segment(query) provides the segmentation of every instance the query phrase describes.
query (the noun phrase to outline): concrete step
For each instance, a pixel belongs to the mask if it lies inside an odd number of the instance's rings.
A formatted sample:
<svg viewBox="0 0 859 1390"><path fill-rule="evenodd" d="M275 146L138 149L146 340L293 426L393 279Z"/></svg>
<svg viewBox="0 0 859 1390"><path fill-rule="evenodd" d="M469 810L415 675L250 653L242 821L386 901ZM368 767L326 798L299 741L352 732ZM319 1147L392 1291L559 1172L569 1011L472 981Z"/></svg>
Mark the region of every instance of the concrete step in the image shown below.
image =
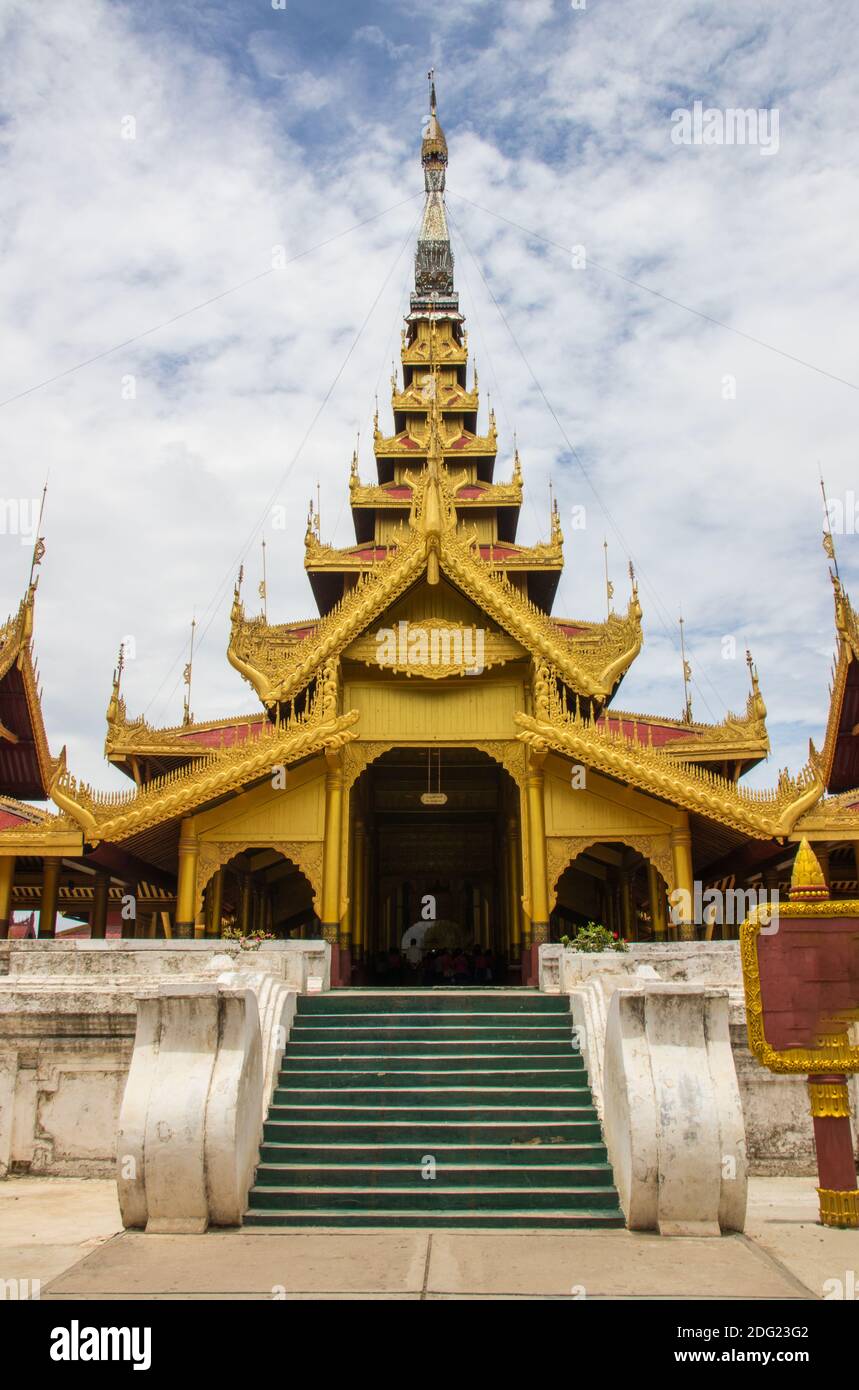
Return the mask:
<svg viewBox="0 0 859 1390"><path fill-rule="evenodd" d="M327 1069L318 1068L299 1072L285 1071L278 1080L275 1092L275 1101L292 1098L294 1092L328 1090L367 1092L389 1091L406 1094L421 1091L453 1091L466 1094L491 1092L490 1099L509 1095L511 1099L503 1103L526 1103L529 1095L550 1090L565 1090L588 1089L585 1073L553 1070L522 1070L512 1073L503 1067L485 1071L470 1070L422 1070L399 1071L382 1068L372 1071L331 1067Z"/></svg>
<svg viewBox="0 0 859 1390"><path fill-rule="evenodd" d="M435 1165L434 1176L427 1177L426 1155L413 1166L379 1161L370 1168L351 1162L347 1153L340 1162L332 1161L330 1150L326 1161L310 1165L262 1161L257 1170L255 1187L278 1186L291 1190L309 1188L318 1193L322 1189L347 1187L356 1190L386 1188L464 1187L471 1188L558 1188L613 1187L612 1168L607 1163L585 1164L556 1164L453 1163L434 1153Z"/></svg>
<svg viewBox="0 0 859 1390"><path fill-rule="evenodd" d="M413 1142L427 1146L435 1143L496 1144L508 1145L538 1141L547 1144L569 1142L600 1142L603 1136L593 1108L577 1112L519 1111L513 1119L507 1112L488 1111L485 1118L467 1111L432 1113L398 1111L393 1119L390 1112L325 1111L289 1117L270 1115L264 1125L264 1142L290 1141L316 1143L362 1143Z"/></svg>
<svg viewBox="0 0 859 1390"><path fill-rule="evenodd" d="M436 1143L432 1145L432 1155L439 1165L492 1164L517 1168L521 1165L594 1165L607 1163L606 1146L600 1142L578 1142L530 1140L506 1144L473 1143ZM264 1141L259 1155L263 1164L314 1165L347 1162L356 1167L400 1166L410 1169L423 1164L427 1146L393 1139L388 1142L357 1144L353 1142L339 1143L333 1138L327 1143L303 1143Z"/></svg>
<svg viewBox="0 0 859 1390"><path fill-rule="evenodd" d="M469 1186L446 1186L443 1192L432 1182L424 1182L422 1186L378 1187L368 1185L338 1188L256 1185L251 1189L249 1204L250 1210L273 1209L295 1211L324 1208L332 1211L433 1211L442 1200L446 1210L468 1212L517 1210L524 1206L521 1187L508 1185L476 1188ZM532 1187L527 1194L528 1210L567 1210L585 1207L597 1210L613 1210L617 1208L617 1194L612 1186Z"/></svg>
<svg viewBox="0 0 859 1390"><path fill-rule="evenodd" d="M249 1227L268 1228L316 1228L407 1229L411 1228L504 1230L523 1229L534 1231L565 1229L622 1229L626 1223L620 1211L579 1208L573 1211L559 1210L533 1210L529 1207L493 1212L466 1213L446 1210L442 1205L433 1213L404 1209L394 1213L376 1212L346 1212L319 1206L311 1210L289 1211L274 1209L253 1209L244 1216L244 1224Z"/></svg>
<svg viewBox="0 0 859 1390"><path fill-rule="evenodd" d="M321 1054L315 1051L307 1055L295 1056L290 1048L284 1056L278 1082L279 1087L291 1084L292 1078L333 1073L338 1075L412 1073L451 1073L464 1076L477 1073L489 1072L501 1075L522 1074L543 1076L551 1071L572 1077L585 1075L582 1058L568 1050L565 1055L535 1053L524 1056L499 1051L482 1054L457 1053L452 1056L429 1053L416 1055L413 1051L404 1055L348 1053L339 1052Z"/></svg>

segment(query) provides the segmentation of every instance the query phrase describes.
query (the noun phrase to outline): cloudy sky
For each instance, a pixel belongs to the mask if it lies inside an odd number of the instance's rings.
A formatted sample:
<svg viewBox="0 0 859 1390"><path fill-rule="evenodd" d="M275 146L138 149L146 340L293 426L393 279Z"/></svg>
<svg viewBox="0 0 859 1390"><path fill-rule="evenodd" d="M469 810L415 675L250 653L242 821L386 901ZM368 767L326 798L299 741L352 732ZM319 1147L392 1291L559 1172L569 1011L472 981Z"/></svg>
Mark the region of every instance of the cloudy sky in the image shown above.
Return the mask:
<svg viewBox="0 0 859 1390"><path fill-rule="evenodd" d="M200 720L254 709L256 699L225 660L231 583L243 558L252 603L267 535L270 619L299 619L315 612L302 564L307 500L320 484L323 538L343 546L353 540L346 479L358 429L363 477L372 476L371 419L377 390L386 429L388 381L407 298L422 190L419 147L431 63L450 151L448 188L459 292L484 393L490 389L502 437L498 476L507 476L515 427L528 486L519 538L529 543L547 534L549 478L560 501L568 560L555 611L592 619L604 616L603 538L618 599L626 601L628 557L639 571L647 645L618 698L622 707L679 715L683 699L676 621L682 605L694 677L693 714L708 721L745 706L745 646L753 648L769 710L773 755L757 781L804 762L809 736L821 741L833 644L832 597L821 540L820 465L832 497L848 504L859 489L854 447L859 388L854 286L859 199L855 131L859 37L850 5L823 0L640 3L636 0L475 0L374 3L369 0L150 0L145 6L84 0L64 6L0 0L0 233L2 240L0 419L4 502L30 504L48 477L47 550L40 583L36 633L51 746L68 743L71 768L104 787L123 780L103 763L104 712L119 640L133 639L125 684L129 712L169 725L181 720L181 676L192 614L199 620L192 709ZM762 144L677 143L675 110L760 109ZM6 520L0 542L4 611L13 611L26 585L30 551ZM836 540L842 575L859 598L856 523ZM271 529L272 503L287 507L287 529ZM586 527L573 529L573 508L585 506Z"/></svg>

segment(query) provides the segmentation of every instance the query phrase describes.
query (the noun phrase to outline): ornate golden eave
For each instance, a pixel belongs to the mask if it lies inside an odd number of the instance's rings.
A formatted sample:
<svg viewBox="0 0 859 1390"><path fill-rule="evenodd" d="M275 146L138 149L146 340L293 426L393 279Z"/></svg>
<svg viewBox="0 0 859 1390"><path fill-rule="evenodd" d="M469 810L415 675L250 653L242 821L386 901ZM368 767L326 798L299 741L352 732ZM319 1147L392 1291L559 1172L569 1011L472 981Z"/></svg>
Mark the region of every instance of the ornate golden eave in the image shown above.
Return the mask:
<svg viewBox="0 0 859 1390"><path fill-rule="evenodd" d="M454 500L457 510L491 506L512 507L520 508L523 500L523 489L521 479L517 482L514 478L510 483L484 483L480 481L462 484ZM397 490L402 491L407 485L400 483L363 485L354 474L350 484L350 505L354 508L390 509L407 512L411 505L411 489L408 496L396 495ZM460 494L465 488L474 489L479 495L466 497Z"/></svg>
<svg viewBox="0 0 859 1390"><path fill-rule="evenodd" d="M497 431L492 418L489 431L486 435L476 435L464 429L442 430L442 446L445 459L455 460L459 458L478 456L495 456L497 452ZM413 431L402 431L394 436L386 437L377 429L374 434L373 448L377 458L395 458L419 462L426 457L429 446L422 427L417 427Z"/></svg>
<svg viewBox="0 0 859 1390"><path fill-rule="evenodd" d="M800 817L818 802L823 792L819 755L811 744L808 764L796 778L782 771L775 790L746 789L708 769L691 766L660 749L644 746L615 729L607 731L594 722L565 710L557 693L558 672L545 670L538 681L534 715L516 714L520 740L537 749L548 747L605 775L755 838L784 838L790 834Z"/></svg>
<svg viewBox="0 0 859 1390"><path fill-rule="evenodd" d="M34 627L35 596L38 582L38 578L31 581L17 611L0 628L0 743L20 744L23 736L27 744L31 744L35 761L33 767L33 791L25 790L24 795L45 796L54 766L45 728L37 673L33 655L32 642ZM20 689L10 695L13 708L23 693L26 710L27 733L15 732L4 719L2 704L4 692L15 686L20 678Z"/></svg>
<svg viewBox="0 0 859 1390"><path fill-rule="evenodd" d="M766 711L756 690L749 695L745 715L729 713L721 723L713 724L669 718L638 712L619 711L613 707L606 710L600 720L605 724L617 726L633 726L635 741L651 746L653 729L667 729L678 736L656 746L684 761L758 761L769 754L770 744L766 724Z"/></svg>
<svg viewBox="0 0 859 1390"><path fill-rule="evenodd" d="M455 492L458 482L437 466L412 476L414 494L408 528L403 527L403 543L376 564L362 571L355 585L334 608L319 621L313 633L287 651L273 640L263 619L246 620L237 595L234 602L232 630L228 654L231 664L253 685L266 708L292 698L304 688L318 665L335 657L424 573L431 583L431 556L454 585L537 659L555 665L564 680L581 695L604 704L642 647L641 608L634 590L626 615L614 615L569 639L560 632L555 622L517 589L500 571L503 562L484 560L456 523Z"/></svg>
<svg viewBox="0 0 859 1390"><path fill-rule="evenodd" d="M856 680L854 663L859 659L859 619L837 576L832 575L834 596L837 655L833 677L828 716L821 757L827 788L832 782L839 737L857 737L855 730L845 730L842 726L845 697L849 680Z"/></svg>
<svg viewBox="0 0 859 1390"><path fill-rule="evenodd" d="M336 712L336 683L329 671L318 671L315 695L306 712L281 724L266 724L265 731L249 746L245 743L210 753L208 757L153 780L146 785L126 792L99 793L67 772L65 748L60 755L50 791L55 804L80 828L87 843L123 840L129 836L190 813L271 774L275 767L290 765L323 750L341 747L356 736L352 729L360 715L354 710L340 716Z"/></svg>

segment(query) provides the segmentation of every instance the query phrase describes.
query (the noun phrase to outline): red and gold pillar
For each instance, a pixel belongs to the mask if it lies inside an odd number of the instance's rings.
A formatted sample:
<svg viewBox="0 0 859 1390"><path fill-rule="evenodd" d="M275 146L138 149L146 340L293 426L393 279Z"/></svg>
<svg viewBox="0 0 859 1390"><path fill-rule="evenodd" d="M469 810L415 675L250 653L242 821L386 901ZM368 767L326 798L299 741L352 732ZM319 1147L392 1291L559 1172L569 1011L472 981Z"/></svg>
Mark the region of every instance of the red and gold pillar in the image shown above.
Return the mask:
<svg viewBox="0 0 859 1390"><path fill-rule="evenodd" d="M0 939L6 939L9 934L9 926L12 915L13 891L16 860L14 855L0 857Z"/></svg>
<svg viewBox="0 0 859 1390"><path fill-rule="evenodd" d="M833 1073L810 1076L808 1083L818 1165L820 1216L822 1225L859 1229L859 1185L851 1132L849 1095L846 1075Z"/></svg>

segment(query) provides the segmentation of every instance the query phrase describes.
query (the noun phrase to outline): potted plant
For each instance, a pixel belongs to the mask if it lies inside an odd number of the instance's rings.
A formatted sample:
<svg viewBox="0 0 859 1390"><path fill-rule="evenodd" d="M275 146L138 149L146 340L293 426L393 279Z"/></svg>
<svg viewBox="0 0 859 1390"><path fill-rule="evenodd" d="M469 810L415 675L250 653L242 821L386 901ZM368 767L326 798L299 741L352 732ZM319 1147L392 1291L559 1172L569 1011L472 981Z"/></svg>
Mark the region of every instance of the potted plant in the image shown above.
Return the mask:
<svg viewBox="0 0 859 1390"><path fill-rule="evenodd" d="M585 952L595 952L612 951L625 952L629 949L627 942L601 924L591 921L584 926L578 928L572 937L565 935L559 939L564 948Z"/></svg>

